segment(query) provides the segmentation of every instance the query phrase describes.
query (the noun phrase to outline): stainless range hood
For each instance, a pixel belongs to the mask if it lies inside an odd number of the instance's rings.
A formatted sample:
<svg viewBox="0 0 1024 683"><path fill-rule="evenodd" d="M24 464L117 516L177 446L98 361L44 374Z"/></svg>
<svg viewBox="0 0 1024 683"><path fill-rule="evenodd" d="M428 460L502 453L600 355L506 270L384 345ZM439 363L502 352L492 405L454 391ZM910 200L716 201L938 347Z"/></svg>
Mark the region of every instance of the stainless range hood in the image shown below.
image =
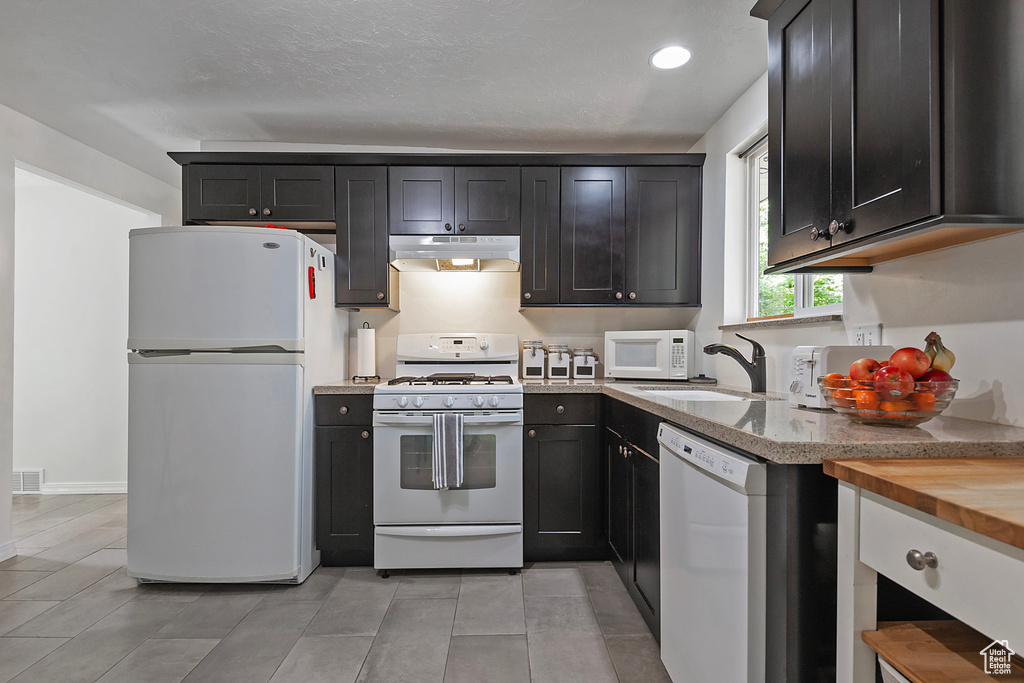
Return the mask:
<svg viewBox="0 0 1024 683"><path fill-rule="evenodd" d="M390 235L389 240L389 261L398 271L438 271L445 270L518 271L520 267L520 238L516 235L460 236L454 235Z"/></svg>

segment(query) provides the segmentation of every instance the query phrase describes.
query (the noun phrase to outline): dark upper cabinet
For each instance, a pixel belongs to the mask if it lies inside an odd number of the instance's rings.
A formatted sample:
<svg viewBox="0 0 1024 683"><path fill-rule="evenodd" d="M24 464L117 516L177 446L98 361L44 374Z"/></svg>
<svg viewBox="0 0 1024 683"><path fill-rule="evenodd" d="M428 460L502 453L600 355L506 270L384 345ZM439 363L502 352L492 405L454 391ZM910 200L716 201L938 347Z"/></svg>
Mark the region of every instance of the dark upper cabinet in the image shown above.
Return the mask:
<svg viewBox="0 0 1024 683"><path fill-rule="evenodd" d="M1015 121L1014 104L1024 98L1023 53L1016 47L1024 21L1014 0L979 3L966 0L784 0L769 20L769 264L786 264L774 272L804 266L861 266L992 236L1019 224L1024 211L1024 196L1007 188L1024 185L1024 159L1004 152L1024 145L1024 130Z"/></svg>
<svg viewBox="0 0 1024 683"><path fill-rule="evenodd" d="M394 234L454 234L454 167L441 167L413 166L409 167L390 167L389 172L389 233Z"/></svg>
<svg viewBox="0 0 1024 683"><path fill-rule="evenodd" d="M938 96L939 57L937 36L938 6L931 0L791 0L783 4L769 22L770 67L769 204L769 263L775 264L938 214L940 174Z"/></svg>
<svg viewBox="0 0 1024 683"><path fill-rule="evenodd" d="M560 302L572 304L612 304L624 300L625 264L625 169L620 167L562 167L561 172L560 280Z"/></svg>
<svg viewBox="0 0 1024 683"><path fill-rule="evenodd" d="M518 167L452 167L394 166L390 168L389 227L391 234L481 235L518 234L520 229L520 180Z"/></svg>
<svg viewBox="0 0 1024 683"><path fill-rule="evenodd" d="M633 304L700 304L700 272L701 171L695 167L628 167L626 171L625 246L625 280L626 302Z"/></svg>
<svg viewBox="0 0 1024 683"><path fill-rule="evenodd" d="M829 220L831 243L835 245L940 214L940 151L939 80L938 3L933 0L847 0L835 3L832 12L832 89L833 181L832 211Z"/></svg>
<svg viewBox="0 0 1024 683"><path fill-rule="evenodd" d="M189 164L185 168L185 222L208 221L254 221L272 223L276 221L334 221L334 166Z"/></svg>
<svg viewBox="0 0 1024 683"><path fill-rule="evenodd" d="M388 263L387 220L387 168L382 166L339 166L335 170L336 227L337 245L335 284L335 300L337 306L366 307L395 307L397 291L393 268Z"/></svg>
<svg viewBox="0 0 1024 683"><path fill-rule="evenodd" d="M552 305L559 303L559 236L560 202L559 169L554 167L530 167L522 169L521 216L521 305Z"/></svg>
<svg viewBox="0 0 1024 683"><path fill-rule="evenodd" d="M371 425L372 397L368 395L331 395L315 397L315 414L317 425L314 437L314 498L316 547L321 551L321 561L324 566L373 565L373 530L372 507L373 477L373 430Z"/></svg>

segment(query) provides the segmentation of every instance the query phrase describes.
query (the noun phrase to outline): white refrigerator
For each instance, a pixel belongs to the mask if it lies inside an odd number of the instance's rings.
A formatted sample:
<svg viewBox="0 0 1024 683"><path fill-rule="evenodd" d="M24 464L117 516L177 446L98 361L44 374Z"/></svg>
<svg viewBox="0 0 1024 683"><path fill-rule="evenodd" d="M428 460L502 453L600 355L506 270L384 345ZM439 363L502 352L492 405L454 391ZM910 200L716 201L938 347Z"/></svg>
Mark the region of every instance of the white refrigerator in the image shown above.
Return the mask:
<svg viewBox="0 0 1024 683"><path fill-rule="evenodd" d="M130 232L129 319L129 394L127 575L143 580L185 582L302 582L320 562L313 538L313 385L344 378L348 313L334 307L334 254L298 232L266 228L186 226L137 229Z"/></svg>

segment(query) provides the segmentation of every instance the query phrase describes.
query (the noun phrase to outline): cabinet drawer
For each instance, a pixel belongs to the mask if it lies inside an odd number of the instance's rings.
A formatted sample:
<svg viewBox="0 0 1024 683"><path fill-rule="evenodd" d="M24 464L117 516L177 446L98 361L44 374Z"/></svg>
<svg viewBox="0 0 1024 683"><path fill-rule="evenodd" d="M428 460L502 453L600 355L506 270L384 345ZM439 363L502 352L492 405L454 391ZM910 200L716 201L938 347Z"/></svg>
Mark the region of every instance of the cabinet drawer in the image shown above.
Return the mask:
<svg viewBox="0 0 1024 683"><path fill-rule="evenodd" d="M1024 594L1019 590L1024 583L1024 551L866 491L861 495L859 555L862 562L991 638L1008 639L1018 647L1024 643ZM938 566L915 571L905 559L910 549L935 553Z"/></svg>
<svg viewBox="0 0 1024 683"><path fill-rule="evenodd" d="M542 394L524 396L524 423L529 424L569 424L590 425L597 424L599 395Z"/></svg>
<svg viewBox="0 0 1024 683"><path fill-rule="evenodd" d="M316 395L314 401L316 425L321 426L339 426L372 425L372 394L333 394L331 395Z"/></svg>

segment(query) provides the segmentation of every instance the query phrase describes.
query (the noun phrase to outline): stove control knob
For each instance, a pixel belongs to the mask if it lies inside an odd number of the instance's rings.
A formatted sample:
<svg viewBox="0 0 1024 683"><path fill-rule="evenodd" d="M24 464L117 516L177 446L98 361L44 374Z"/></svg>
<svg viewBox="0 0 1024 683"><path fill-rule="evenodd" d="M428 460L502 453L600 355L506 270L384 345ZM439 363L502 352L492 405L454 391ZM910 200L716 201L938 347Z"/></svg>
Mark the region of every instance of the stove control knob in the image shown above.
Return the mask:
<svg viewBox="0 0 1024 683"><path fill-rule="evenodd" d="M479 395L474 398L473 402L476 407L481 407L483 406L485 401L483 396Z"/></svg>
<svg viewBox="0 0 1024 683"><path fill-rule="evenodd" d="M479 344L480 351L481 350L486 350L489 346L489 345L488 341L484 338L485 339L480 339Z"/></svg>
<svg viewBox="0 0 1024 683"><path fill-rule="evenodd" d="M414 405L416 408L420 408L423 406L424 402L424 397L420 396L416 396L413 401Z"/></svg>
<svg viewBox="0 0 1024 683"><path fill-rule="evenodd" d="M499 399L498 396L491 396L489 402L490 406L494 407L498 407L499 403Z"/></svg>
<svg viewBox="0 0 1024 683"><path fill-rule="evenodd" d="M444 406L450 408L454 406L455 402L455 398L453 396L450 395L444 398Z"/></svg>
<svg viewBox="0 0 1024 683"><path fill-rule="evenodd" d="M402 396L397 399L397 404L399 408L404 408L408 406L409 400L407 396Z"/></svg>

